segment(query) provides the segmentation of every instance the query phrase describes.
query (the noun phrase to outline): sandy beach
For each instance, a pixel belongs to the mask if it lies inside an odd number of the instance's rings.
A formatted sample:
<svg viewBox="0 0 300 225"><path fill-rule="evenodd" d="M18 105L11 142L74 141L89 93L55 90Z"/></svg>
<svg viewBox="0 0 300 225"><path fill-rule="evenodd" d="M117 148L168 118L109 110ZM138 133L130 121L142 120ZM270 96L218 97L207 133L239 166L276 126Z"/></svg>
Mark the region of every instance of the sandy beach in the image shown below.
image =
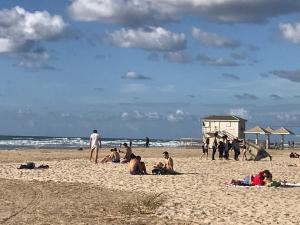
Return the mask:
<svg viewBox="0 0 300 225"><path fill-rule="evenodd" d="M236 179L268 169L273 173L273 178L296 183L300 182L300 160L288 158L290 151L271 151L273 158L272 163L266 159L258 162L248 161L225 161L200 159L201 152L197 149L140 148L132 150L141 156L150 172L155 162L162 161L162 152L168 150L173 158L175 170L183 174L163 176L155 175L133 176L128 174L127 165L119 164L95 164L88 161L88 150L81 151L65 150L42 150L0 151L0 224L300 224L300 201L299 188L238 187L231 186L227 184L232 178ZM37 165L44 164L50 165L50 169L16 170L19 165L28 161L34 161ZM100 158L107 154L109 149L101 150Z"/></svg>

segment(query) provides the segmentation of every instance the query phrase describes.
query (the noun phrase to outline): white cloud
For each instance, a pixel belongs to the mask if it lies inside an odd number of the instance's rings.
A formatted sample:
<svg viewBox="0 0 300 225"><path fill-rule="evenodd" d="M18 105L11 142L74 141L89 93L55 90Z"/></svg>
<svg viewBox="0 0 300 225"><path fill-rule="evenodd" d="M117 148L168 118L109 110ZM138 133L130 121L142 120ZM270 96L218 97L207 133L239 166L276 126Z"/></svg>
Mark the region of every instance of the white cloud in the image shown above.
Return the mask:
<svg viewBox="0 0 300 225"><path fill-rule="evenodd" d="M85 21L97 21L107 23L113 23L134 25L149 24L153 24L159 21L169 20L173 16L164 13L160 13L159 9L155 8L155 4L151 1L137 0L73 0L69 8L69 12L71 16L76 20Z"/></svg>
<svg viewBox="0 0 300 225"><path fill-rule="evenodd" d="M300 44L300 23L291 24L289 23L283 24L285 23L281 23L279 26L279 28L284 38L285 38L289 41L296 44Z"/></svg>
<svg viewBox="0 0 300 225"><path fill-rule="evenodd" d="M251 117L251 116L248 110L247 110L243 108L233 108L235 109L230 109L229 114L234 116L238 116L245 119L250 119Z"/></svg>
<svg viewBox="0 0 300 225"><path fill-rule="evenodd" d="M177 51L175 52L169 52L165 53L164 58L169 61L171 62L180 63L188 63L193 62L193 57L187 53L186 53L182 51Z"/></svg>
<svg viewBox="0 0 300 225"><path fill-rule="evenodd" d="M174 33L167 30L161 27L147 27L149 28L127 29L123 28L120 30L112 32L107 34L107 38L110 43L119 47L126 48L141 48L150 51L174 51L186 48L186 39L184 33Z"/></svg>
<svg viewBox="0 0 300 225"><path fill-rule="evenodd" d="M204 54L200 54L197 56L197 60L201 63L205 65L215 66L219 66L230 67L240 66L240 64L232 60L221 58L216 58L210 57Z"/></svg>
<svg viewBox="0 0 300 225"><path fill-rule="evenodd" d="M289 122L298 121L298 118L295 114L291 113L286 113L282 112L284 113L280 113L276 115L277 119L278 119L285 122Z"/></svg>
<svg viewBox="0 0 300 225"><path fill-rule="evenodd" d="M113 23L133 25L149 25L157 24L162 21L172 21L177 20L182 16L191 15L200 17L215 21L219 21L233 23L237 22L256 23L266 22L269 18L299 12L300 10L300 2L293 0L284 1L280 0L261 0L257 1L249 0L240 1L236 0L151 0L73 0L69 7L70 14L74 19L84 21L97 21L105 23Z"/></svg>
<svg viewBox="0 0 300 225"><path fill-rule="evenodd" d="M131 71L129 71L121 77L122 79L133 80L149 80L152 78L139 74L135 73L137 72Z"/></svg>
<svg viewBox="0 0 300 225"><path fill-rule="evenodd" d="M123 112L121 115L121 119L124 120L145 120L143 119L152 120L159 120L161 117L158 112L141 112L138 110L134 110L130 112Z"/></svg>
<svg viewBox="0 0 300 225"><path fill-rule="evenodd" d="M240 44L238 41L232 40L228 38L220 36L214 33L207 32L199 28L193 27L192 30L192 36L202 44L206 46L217 47L222 47L235 48L240 46Z"/></svg>
<svg viewBox="0 0 300 225"><path fill-rule="evenodd" d="M36 11L32 13L18 6L11 9L4 9L0 10L0 53L9 53L23 50L29 46L33 42L48 40L58 37L65 29L66 25L61 17L57 15L52 16L46 11Z"/></svg>
<svg viewBox="0 0 300 225"><path fill-rule="evenodd" d="M129 116L130 115L126 112L123 112L121 115L121 119L123 120L127 120Z"/></svg>
<svg viewBox="0 0 300 225"><path fill-rule="evenodd" d="M178 122L187 120L191 120L192 118L192 116L187 112L182 111L184 110L178 109L177 109L175 113L171 113L167 115L166 119L170 122Z"/></svg>

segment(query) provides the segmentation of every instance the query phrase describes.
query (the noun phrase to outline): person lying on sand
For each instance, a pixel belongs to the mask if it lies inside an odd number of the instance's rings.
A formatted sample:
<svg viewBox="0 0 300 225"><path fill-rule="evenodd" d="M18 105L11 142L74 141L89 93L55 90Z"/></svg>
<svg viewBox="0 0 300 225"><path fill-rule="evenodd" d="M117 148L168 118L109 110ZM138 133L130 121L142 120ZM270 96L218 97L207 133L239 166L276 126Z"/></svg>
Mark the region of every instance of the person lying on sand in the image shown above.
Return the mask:
<svg viewBox="0 0 300 225"><path fill-rule="evenodd" d="M265 170L260 172L256 175L252 175L244 177L244 179L240 180L235 180L233 179L230 184L240 186L267 186L271 184L272 182L272 175L270 171L269 170Z"/></svg>
<svg viewBox="0 0 300 225"><path fill-rule="evenodd" d="M161 175L168 174L174 174L173 163L173 159L170 157L168 152L164 152L163 155L164 153L165 162L163 163L160 162L156 165L155 165L153 170L152 171L153 174L163 174Z"/></svg>
<svg viewBox="0 0 300 225"><path fill-rule="evenodd" d="M101 163L111 162L115 163L119 163L120 161L120 155L117 149L118 148L115 148L110 150L111 152L111 154L104 157L102 161L101 159Z"/></svg>
<svg viewBox="0 0 300 225"><path fill-rule="evenodd" d="M146 171L145 163L143 162L141 162L141 157L139 156L131 155L131 159L128 166L129 167L129 171L131 175L140 175L147 174Z"/></svg>

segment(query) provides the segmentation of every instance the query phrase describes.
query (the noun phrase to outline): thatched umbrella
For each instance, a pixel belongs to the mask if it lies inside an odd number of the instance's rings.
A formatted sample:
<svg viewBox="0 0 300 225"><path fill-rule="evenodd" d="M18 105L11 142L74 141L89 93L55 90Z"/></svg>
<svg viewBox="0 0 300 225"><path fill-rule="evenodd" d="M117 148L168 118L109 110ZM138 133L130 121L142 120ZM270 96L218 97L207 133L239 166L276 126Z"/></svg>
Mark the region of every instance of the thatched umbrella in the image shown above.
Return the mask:
<svg viewBox="0 0 300 225"><path fill-rule="evenodd" d="M265 130L270 133L265 134L267 135L266 143L267 141L266 146L268 150L270 146L270 135L273 134L274 131L275 130L270 127L265 128Z"/></svg>
<svg viewBox="0 0 300 225"><path fill-rule="evenodd" d="M263 128L259 126L256 126L252 128L247 130L248 131L244 131L244 133L249 134L256 134L256 138L255 143L258 144L258 138L259 134L261 134L265 135L270 133L264 129Z"/></svg>
<svg viewBox="0 0 300 225"><path fill-rule="evenodd" d="M282 139L281 137L281 146L283 150L284 148L284 136L287 135L294 135L294 132L291 131L286 128L282 127L278 129L273 131L272 133L277 135L281 135Z"/></svg>

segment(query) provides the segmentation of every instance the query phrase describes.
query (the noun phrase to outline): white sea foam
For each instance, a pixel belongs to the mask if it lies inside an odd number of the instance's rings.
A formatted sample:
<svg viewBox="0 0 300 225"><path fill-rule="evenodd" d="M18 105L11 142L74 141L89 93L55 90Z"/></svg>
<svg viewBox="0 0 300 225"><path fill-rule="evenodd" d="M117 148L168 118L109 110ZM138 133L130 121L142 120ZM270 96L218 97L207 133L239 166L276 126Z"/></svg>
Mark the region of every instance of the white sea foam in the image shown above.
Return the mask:
<svg viewBox="0 0 300 225"><path fill-rule="evenodd" d="M31 148L83 148L89 146L89 138L73 137L20 137L12 136L14 137L6 136L2 136L0 139L0 149L8 149ZM125 143L129 144L130 140L132 141L132 147L140 147L145 146L145 140L141 139L115 139L110 138L101 140L104 147L118 147L122 144ZM162 140L154 139L150 141L150 147L178 147L180 144L180 142L176 140Z"/></svg>

